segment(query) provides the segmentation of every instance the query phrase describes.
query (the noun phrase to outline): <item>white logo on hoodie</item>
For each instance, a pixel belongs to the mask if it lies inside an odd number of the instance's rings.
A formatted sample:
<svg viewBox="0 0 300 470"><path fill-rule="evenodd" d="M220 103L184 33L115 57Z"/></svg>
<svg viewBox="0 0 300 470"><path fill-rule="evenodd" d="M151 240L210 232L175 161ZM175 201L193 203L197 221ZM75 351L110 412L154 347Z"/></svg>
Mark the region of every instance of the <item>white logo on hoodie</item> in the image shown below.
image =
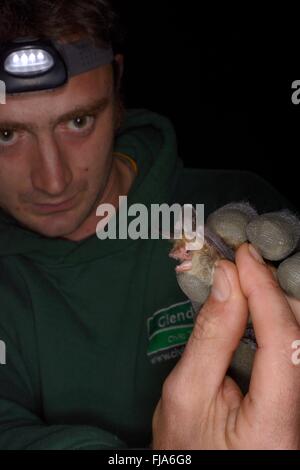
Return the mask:
<svg viewBox="0 0 300 470"><path fill-rule="evenodd" d="M4 341L0 341L0 365L5 365L6 363L6 345Z"/></svg>

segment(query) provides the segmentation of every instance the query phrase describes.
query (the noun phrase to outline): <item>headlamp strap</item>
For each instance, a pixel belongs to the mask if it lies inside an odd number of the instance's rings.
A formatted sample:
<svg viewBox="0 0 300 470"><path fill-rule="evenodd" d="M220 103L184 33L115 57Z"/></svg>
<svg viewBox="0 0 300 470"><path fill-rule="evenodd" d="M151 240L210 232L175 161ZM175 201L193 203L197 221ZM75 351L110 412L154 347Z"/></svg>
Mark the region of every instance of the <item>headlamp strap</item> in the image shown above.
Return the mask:
<svg viewBox="0 0 300 470"><path fill-rule="evenodd" d="M55 42L55 46L65 60L67 66L69 77L72 77L99 67L110 64L113 60L114 56L112 48L100 48L95 46L88 40L81 40L80 41L64 44Z"/></svg>

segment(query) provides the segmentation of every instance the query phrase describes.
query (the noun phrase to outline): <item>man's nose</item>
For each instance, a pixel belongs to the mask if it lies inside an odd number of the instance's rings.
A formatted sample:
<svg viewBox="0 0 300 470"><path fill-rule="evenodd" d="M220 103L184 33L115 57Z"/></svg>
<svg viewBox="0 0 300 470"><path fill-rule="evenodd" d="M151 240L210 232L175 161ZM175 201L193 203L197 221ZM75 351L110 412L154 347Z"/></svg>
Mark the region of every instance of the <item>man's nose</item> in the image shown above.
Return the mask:
<svg viewBox="0 0 300 470"><path fill-rule="evenodd" d="M56 141L54 136L48 134L41 137L39 136L36 156L31 175L33 187L52 196L57 196L63 194L72 180L72 174L68 162Z"/></svg>

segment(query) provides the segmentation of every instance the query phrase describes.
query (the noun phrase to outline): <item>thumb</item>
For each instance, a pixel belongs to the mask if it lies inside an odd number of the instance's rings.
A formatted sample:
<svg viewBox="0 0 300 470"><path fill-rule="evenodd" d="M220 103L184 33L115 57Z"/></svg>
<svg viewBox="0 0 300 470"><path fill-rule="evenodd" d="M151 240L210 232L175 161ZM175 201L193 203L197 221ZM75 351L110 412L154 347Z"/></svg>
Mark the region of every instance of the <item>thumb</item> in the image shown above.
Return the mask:
<svg viewBox="0 0 300 470"><path fill-rule="evenodd" d="M248 306L240 286L237 268L233 263L224 260L218 262L215 269L213 287L209 298L200 311L195 323L194 329L184 351L180 364L182 371L189 383L193 381L195 386L209 394L217 392L224 380L233 355L245 330L248 317Z"/></svg>

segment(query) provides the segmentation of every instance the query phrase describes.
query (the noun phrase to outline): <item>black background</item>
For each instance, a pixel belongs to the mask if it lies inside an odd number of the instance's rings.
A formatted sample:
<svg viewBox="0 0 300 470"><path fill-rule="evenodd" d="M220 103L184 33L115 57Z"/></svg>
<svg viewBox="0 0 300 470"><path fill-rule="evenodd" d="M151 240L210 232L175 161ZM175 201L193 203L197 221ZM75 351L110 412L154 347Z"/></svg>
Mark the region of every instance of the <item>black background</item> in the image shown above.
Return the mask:
<svg viewBox="0 0 300 470"><path fill-rule="evenodd" d="M125 55L125 71L123 93L127 107L142 107L169 116L176 129L180 156L188 167L251 170L268 180L298 208L298 186L300 168L298 171L298 142L300 135L300 108L291 103L292 82L300 78L297 49L297 33L293 37L292 25L288 33L270 22L258 22L259 14L250 16L251 11L238 11L220 10L216 3L210 11L203 8L204 3L195 1L143 0L123 0L118 3L122 21L126 28L126 37L123 51Z"/></svg>

